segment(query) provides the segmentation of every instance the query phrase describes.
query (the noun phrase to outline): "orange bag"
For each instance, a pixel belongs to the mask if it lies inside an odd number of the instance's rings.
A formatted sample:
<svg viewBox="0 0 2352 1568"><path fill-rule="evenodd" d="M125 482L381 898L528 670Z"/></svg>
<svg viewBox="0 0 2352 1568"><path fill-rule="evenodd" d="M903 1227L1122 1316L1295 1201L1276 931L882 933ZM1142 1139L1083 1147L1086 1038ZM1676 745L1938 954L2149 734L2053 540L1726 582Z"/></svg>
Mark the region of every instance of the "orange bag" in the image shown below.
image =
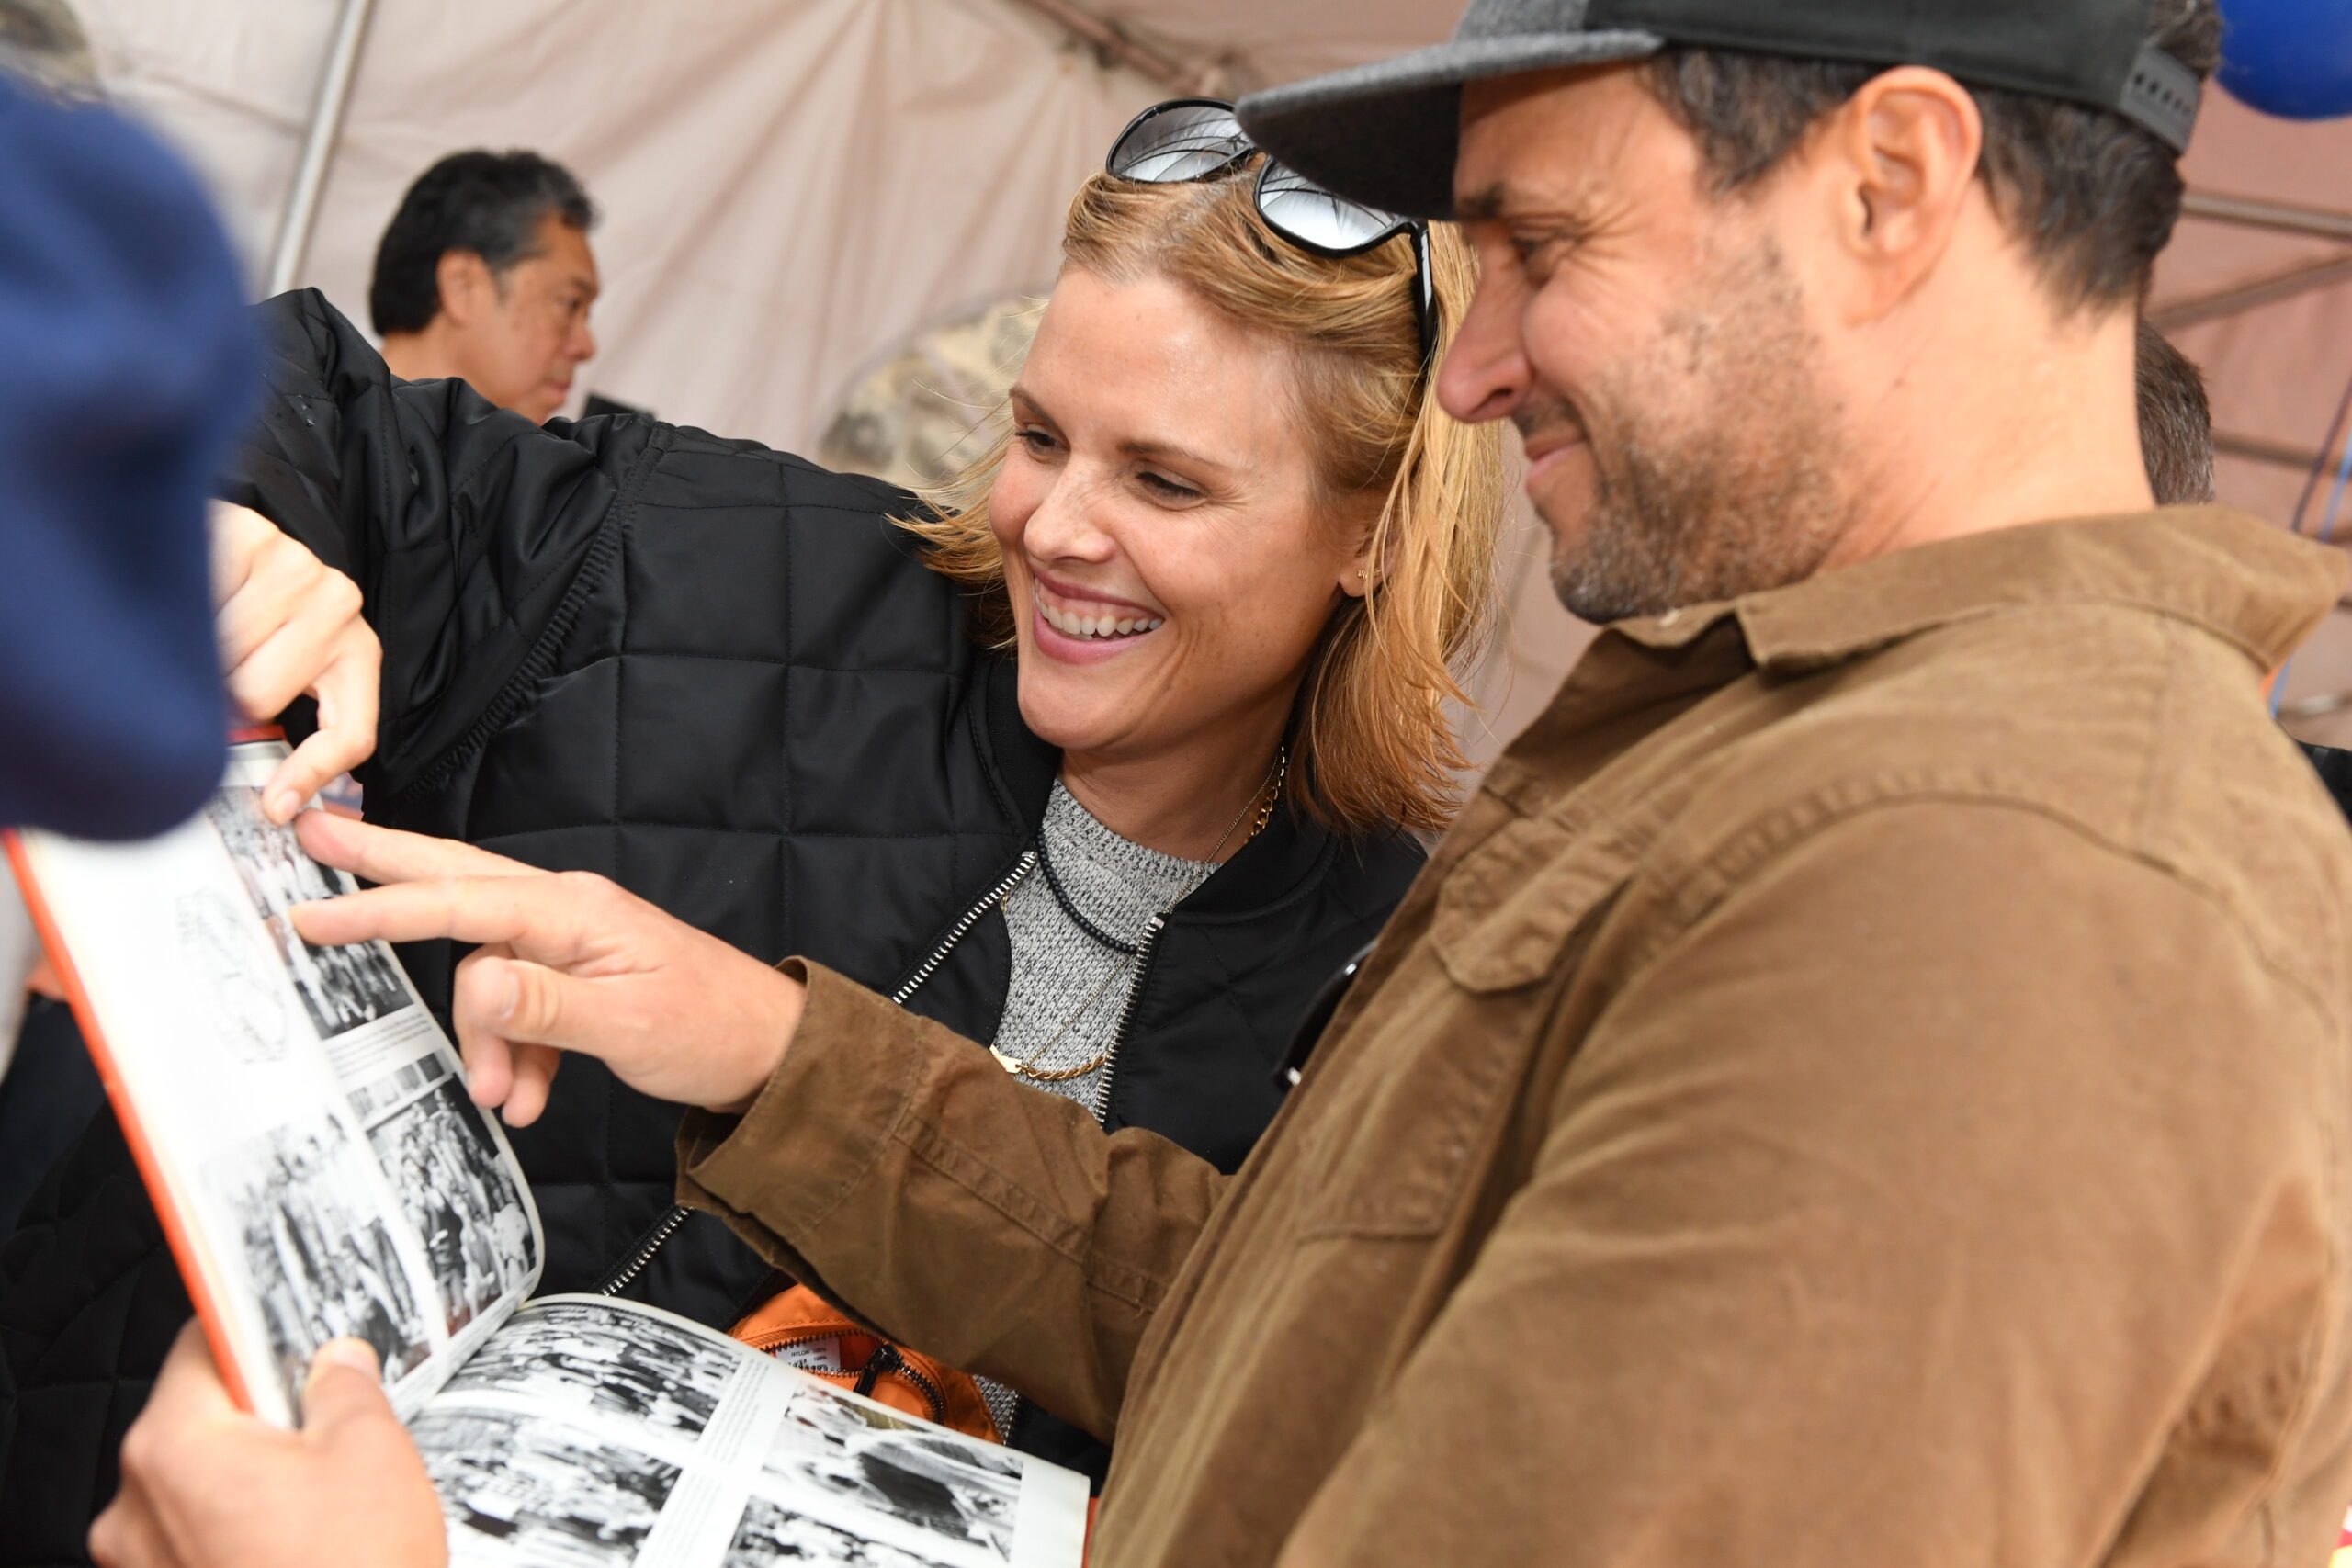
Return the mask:
<svg viewBox="0 0 2352 1568"><path fill-rule="evenodd" d="M990 1442L1003 1441L981 1392L972 1376L885 1339L850 1320L808 1288L795 1285L770 1298L729 1330L732 1337L788 1364L890 1407Z"/></svg>

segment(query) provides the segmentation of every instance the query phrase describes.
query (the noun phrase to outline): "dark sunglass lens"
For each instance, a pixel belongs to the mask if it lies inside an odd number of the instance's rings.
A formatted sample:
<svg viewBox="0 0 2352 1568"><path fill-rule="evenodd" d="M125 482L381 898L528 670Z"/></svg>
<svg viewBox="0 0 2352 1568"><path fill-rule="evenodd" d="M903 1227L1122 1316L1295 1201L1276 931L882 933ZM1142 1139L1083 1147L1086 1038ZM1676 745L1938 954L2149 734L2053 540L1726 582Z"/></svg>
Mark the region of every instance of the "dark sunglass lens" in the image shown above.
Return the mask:
<svg viewBox="0 0 2352 1568"><path fill-rule="evenodd" d="M1220 106L1185 104L1153 114L1134 123L1114 150L1108 171L1116 177L1142 183L1182 183L1206 178L1234 164L1254 149L1230 109Z"/></svg>
<svg viewBox="0 0 2352 1568"><path fill-rule="evenodd" d="M1270 162L1258 186L1258 208L1272 227L1311 248L1342 255L1367 250L1407 227L1397 217L1339 197L1283 165Z"/></svg>

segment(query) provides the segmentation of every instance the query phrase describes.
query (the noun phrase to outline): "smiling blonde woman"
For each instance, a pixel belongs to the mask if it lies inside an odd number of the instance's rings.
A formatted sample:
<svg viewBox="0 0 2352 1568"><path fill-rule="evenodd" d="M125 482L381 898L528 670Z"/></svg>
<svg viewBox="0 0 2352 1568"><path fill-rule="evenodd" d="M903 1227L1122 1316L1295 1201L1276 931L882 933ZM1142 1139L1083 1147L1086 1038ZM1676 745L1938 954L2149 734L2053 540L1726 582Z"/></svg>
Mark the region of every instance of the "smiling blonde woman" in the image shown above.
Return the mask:
<svg viewBox="0 0 2352 1568"><path fill-rule="evenodd" d="M1377 932L1451 811L1459 755L1443 707L1486 627L1505 490L1498 434L1452 423L1430 397L1426 368L1469 298L1472 264L1451 231L1403 228L1347 256L1310 249L1276 224L1292 200L1245 142L1086 184L1069 211L1065 265L991 451L960 486L923 501L754 446L631 417L534 426L450 382L401 383L320 295L289 295L262 308L274 350L270 404L243 458L239 497L359 586L385 661L377 755L361 772L372 820L486 846L544 868L595 872L763 960L806 955L983 1042L1023 1081L1236 1168L1280 1105L1276 1071L1316 991ZM548 1234L544 1291L612 1289L725 1327L776 1290L766 1265L716 1222L672 1206L673 1108L584 1063L509 1108ZM1100 1474L1106 1453L1093 1438L995 1388L967 1423ZM146 1271L112 1367L125 1379L150 1374L186 1305L162 1266ZM100 1499L119 1434L20 1429L15 1452L97 1472ZM64 1337L77 1331L56 1300L105 1286L63 1255L19 1274ZM116 1184L59 1203L90 1231L148 1223ZM406 954L427 999L447 1008L451 956L440 944ZM826 1354L871 1366L876 1347L839 1340Z"/></svg>
<svg viewBox="0 0 2352 1568"><path fill-rule="evenodd" d="M1201 417L1219 422L1212 455L1156 451L1165 468L1136 468L1127 494L1101 490L1097 518L1210 512L1193 527L1120 530L1121 554L1202 593L1190 638L1237 665L1275 638L1282 728L1296 718L1298 761L1289 794L1300 809L1346 831L1440 830L1450 818L1462 758L1442 705L1463 697L1452 676L1477 651L1492 614L1492 563L1505 494L1498 430L1457 424L1436 408L1411 352L1410 296L1398 283L1406 240L1366 256L1337 261L1270 240L1244 178L1157 186L1093 178L1072 204L1064 243L1068 261L994 449L910 526L933 546L932 564L979 592L983 621L1001 646L1031 655L1057 618L1055 581L1029 525L1048 497L1110 477L1127 425L1152 429L1170 414L1160 389L1196 378L1208 359L1179 363L1210 339L1232 396L1197 399ZM1442 227L1430 235L1440 311L1466 300L1474 282L1465 248ZM1157 712L1155 728L1185 731L1181 749L1204 757L1212 737L1198 712ZM1032 657L1022 663L1024 714L1039 722L1029 695L1054 686L1053 666ZM1258 537L1238 550L1224 524L1252 506L1295 514L1241 524ZM1114 620L1156 616L1160 605L1114 600L1100 608ZM1079 446L1056 419L1087 422L1098 440ZM1125 694L1101 680L1085 690L1105 705ZM1220 705L1238 688L1211 679L1202 686ZM1272 542L1300 553L1281 563L1256 552Z"/></svg>

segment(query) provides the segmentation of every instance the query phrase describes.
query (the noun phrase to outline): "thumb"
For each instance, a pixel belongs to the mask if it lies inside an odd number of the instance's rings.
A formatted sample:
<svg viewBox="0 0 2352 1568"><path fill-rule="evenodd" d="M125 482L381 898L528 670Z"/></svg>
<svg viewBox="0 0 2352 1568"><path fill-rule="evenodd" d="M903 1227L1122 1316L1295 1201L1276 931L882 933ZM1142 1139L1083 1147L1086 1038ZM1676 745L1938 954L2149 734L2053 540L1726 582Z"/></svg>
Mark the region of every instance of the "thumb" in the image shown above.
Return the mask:
<svg viewBox="0 0 2352 1568"><path fill-rule="evenodd" d="M338 1429L370 1421L397 1421L381 1384L380 1364L375 1351L366 1342L354 1338L340 1338L322 1348L313 1359L303 1393L302 1431L321 1438L332 1437Z"/></svg>

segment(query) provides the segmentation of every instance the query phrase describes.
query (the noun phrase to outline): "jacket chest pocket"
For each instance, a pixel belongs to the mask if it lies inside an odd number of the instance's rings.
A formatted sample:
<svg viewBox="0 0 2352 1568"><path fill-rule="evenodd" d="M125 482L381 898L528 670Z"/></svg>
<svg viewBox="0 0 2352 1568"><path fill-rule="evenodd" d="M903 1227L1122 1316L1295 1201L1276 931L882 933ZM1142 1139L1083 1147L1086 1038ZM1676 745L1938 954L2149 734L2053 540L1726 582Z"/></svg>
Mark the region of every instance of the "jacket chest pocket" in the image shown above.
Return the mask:
<svg viewBox="0 0 2352 1568"><path fill-rule="evenodd" d="M1312 1087L1314 1135L1301 1148L1314 1198L1307 1206L1305 1236L1427 1236L1445 1229L1476 1184L1472 1179L1495 1162L1514 1097L1545 1036L1547 1019L1589 926L1629 874L1634 859L1613 833L1583 833L1551 818L1524 818L1498 833L1449 874L1426 937L1361 1013Z"/></svg>

